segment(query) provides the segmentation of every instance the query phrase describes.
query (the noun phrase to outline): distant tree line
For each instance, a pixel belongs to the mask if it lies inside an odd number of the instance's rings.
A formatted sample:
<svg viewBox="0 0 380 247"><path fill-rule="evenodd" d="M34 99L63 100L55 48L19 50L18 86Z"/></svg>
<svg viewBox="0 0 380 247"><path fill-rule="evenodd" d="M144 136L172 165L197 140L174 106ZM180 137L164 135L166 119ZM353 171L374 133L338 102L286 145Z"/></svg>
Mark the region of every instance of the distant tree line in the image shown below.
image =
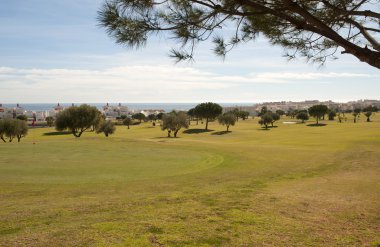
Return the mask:
<svg viewBox="0 0 380 247"><path fill-rule="evenodd" d="M230 127L235 125L240 119L244 120L249 117L249 112L240 110L236 108L230 111L223 113L223 109L219 104L211 102L207 102L199 104L195 107L186 111L174 111L167 113L151 114L147 117L142 113L138 113L134 114L130 117L126 116L121 116L118 122L130 128L130 125L137 123L132 120L137 120L139 124L143 121L151 121L154 127L156 125L156 121L160 121L161 129L167 132L167 137L176 137L182 128L188 129L192 121L201 122L205 121L205 130L207 131L209 126L209 122L217 120L218 123L226 127L226 132L230 132ZM49 127L55 125L56 130L61 131L69 131L77 138L81 137L84 132L89 131L98 133L102 133L107 137L116 131L115 123L111 121L106 121L104 115L95 107L84 104L84 105L70 107L57 114L56 118L50 117L45 118ZM270 127L275 127L275 122L280 120L281 116L286 115L291 118L295 118L299 120L303 123L313 116L316 120L316 125L320 125L320 120L324 120L327 114L328 120L332 121L337 117L339 122L346 119L345 114L352 114L355 124L362 113L366 116L366 121L370 123L372 114L378 111L378 108L374 106L369 106L362 109L358 108L343 111L330 109L325 105L320 104L313 106L306 110L290 110L286 112L282 110L271 111L265 106L257 113L260 118L258 122L266 129ZM0 139L4 142L12 142L16 137L19 141L28 134L27 119L25 115L21 115L16 118L0 120Z"/></svg>

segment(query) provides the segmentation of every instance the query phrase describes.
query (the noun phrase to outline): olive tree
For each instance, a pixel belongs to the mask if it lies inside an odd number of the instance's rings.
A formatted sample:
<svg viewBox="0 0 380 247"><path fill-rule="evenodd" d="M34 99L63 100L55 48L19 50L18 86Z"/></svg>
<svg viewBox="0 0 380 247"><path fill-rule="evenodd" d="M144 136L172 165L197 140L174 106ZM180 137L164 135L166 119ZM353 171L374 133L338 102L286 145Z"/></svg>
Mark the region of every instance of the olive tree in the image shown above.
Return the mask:
<svg viewBox="0 0 380 247"><path fill-rule="evenodd" d="M218 122L222 125L225 125L227 129L226 130L228 133L230 125L231 126L234 126L236 121L236 116L232 113L226 113L222 115L221 114L218 118Z"/></svg>
<svg viewBox="0 0 380 247"><path fill-rule="evenodd" d="M187 118L187 114L184 112L176 112L174 111L163 115L162 120L161 128L164 132L166 129L168 133L168 137L171 137L171 133L173 132L174 137L178 137L177 136L178 131L182 128L188 128L189 126Z"/></svg>
<svg viewBox="0 0 380 247"><path fill-rule="evenodd" d="M274 122L278 121L280 119L280 115L276 113L270 112L270 111L266 114L270 114L272 116L272 120L271 124L272 128L274 126Z"/></svg>
<svg viewBox="0 0 380 247"><path fill-rule="evenodd" d="M259 124L265 126L265 129L268 129L268 124L271 124L273 121L273 115L268 112L263 114L259 117L262 119L259 120Z"/></svg>
<svg viewBox="0 0 380 247"><path fill-rule="evenodd" d="M361 110L360 108L355 108L352 114L354 117L354 123L358 122L357 121L357 118L360 116Z"/></svg>
<svg viewBox="0 0 380 247"><path fill-rule="evenodd" d="M309 120L309 116L307 112L299 112L296 117L298 119L302 121L302 123L303 123L308 120Z"/></svg>
<svg viewBox="0 0 380 247"><path fill-rule="evenodd" d="M103 134L107 137L112 134L113 135L116 130L115 124L110 121L102 121L99 125L96 131L96 133L105 133Z"/></svg>
<svg viewBox="0 0 380 247"><path fill-rule="evenodd" d="M140 124L145 118L146 118L144 114L142 113L136 113L132 115L132 118L138 120Z"/></svg>
<svg viewBox="0 0 380 247"><path fill-rule="evenodd" d="M100 120L99 117L99 112L96 107L93 107L85 104L80 106L73 106L66 109L59 113L56 118L55 126L58 131L69 130L74 136L79 138L84 132L92 127L97 124L96 122Z"/></svg>
<svg viewBox="0 0 380 247"><path fill-rule="evenodd" d="M242 120L246 120L249 116L251 114L247 111L239 111L238 113L238 117L242 118Z"/></svg>
<svg viewBox="0 0 380 247"><path fill-rule="evenodd" d="M5 137L6 139L5 133L6 135L6 128L8 127L6 122L10 120L7 119L0 119L0 139L4 142L6 142Z"/></svg>
<svg viewBox="0 0 380 247"><path fill-rule="evenodd" d="M51 116L47 116L49 117L45 117L47 118L45 119L47 123L47 126L52 127L54 124L54 118Z"/></svg>
<svg viewBox="0 0 380 247"><path fill-rule="evenodd" d="M12 142L14 138L18 138L17 139L19 143L21 139L27 135L28 131L28 127L26 121L18 119L2 119L4 120L0 120L0 139L4 142L6 142L6 138L8 138L9 142Z"/></svg>
<svg viewBox="0 0 380 247"><path fill-rule="evenodd" d="M132 125L132 119L128 117L127 117L123 120L123 124L127 126L128 128L129 130L130 128L131 123Z"/></svg>
<svg viewBox="0 0 380 247"><path fill-rule="evenodd" d="M205 129L208 130L208 125L209 121L214 119L219 116L222 112L223 111L222 107L218 104L210 102L206 102L208 103L203 103L199 104L195 107L196 115L207 120L206 121Z"/></svg>
<svg viewBox="0 0 380 247"><path fill-rule="evenodd" d="M363 112L365 112L364 114L367 118L367 122L370 122L371 121L370 118L372 116L373 112L377 112L378 111L377 107L371 106L367 106L369 107L365 107L363 110Z"/></svg>
<svg viewBox="0 0 380 247"><path fill-rule="evenodd" d="M27 122L23 120L19 120L17 119L14 124L16 125L16 134L15 132L18 142L20 142L21 138L25 137L28 133L28 127Z"/></svg>

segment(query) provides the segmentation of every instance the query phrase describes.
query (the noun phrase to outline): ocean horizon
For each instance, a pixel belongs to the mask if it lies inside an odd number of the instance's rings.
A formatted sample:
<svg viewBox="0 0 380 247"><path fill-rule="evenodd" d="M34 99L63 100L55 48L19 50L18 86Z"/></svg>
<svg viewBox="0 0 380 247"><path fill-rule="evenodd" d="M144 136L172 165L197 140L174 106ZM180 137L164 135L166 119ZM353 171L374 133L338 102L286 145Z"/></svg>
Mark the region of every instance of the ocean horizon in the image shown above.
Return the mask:
<svg viewBox="0 0 380 247"><path fill-rule="evenodd" d="M120 102L121 105L126 106L133 110L154 109L158 109L163 110L167 112L174 110L188 110L194 107L200 103L134 103ZM19 103L20 106L29 111L48 111L54 108L58 103ZM108 103L59 103L64 107L68 107L72 105L72 104L77 105L86 104L97 107L99 110ZM224 107L229 107L238 106L236 107L245 106L252 106L256 104L252 102L242 103L235 103L218 103ZM4 103L2 107L11 108L18 106L16 103ZM115 102L107 104L114 106L120 105L118 103L113 103Z"/></svg>

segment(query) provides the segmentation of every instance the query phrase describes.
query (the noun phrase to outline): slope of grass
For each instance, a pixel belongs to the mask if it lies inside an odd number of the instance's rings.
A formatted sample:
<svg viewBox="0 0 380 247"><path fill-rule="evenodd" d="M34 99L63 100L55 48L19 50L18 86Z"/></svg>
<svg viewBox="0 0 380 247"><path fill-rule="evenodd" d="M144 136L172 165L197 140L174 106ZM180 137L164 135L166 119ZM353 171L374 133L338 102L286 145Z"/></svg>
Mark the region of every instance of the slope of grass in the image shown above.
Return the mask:
<svg viewBox="0 0 380 247"><path fill-rule="evenodd" d="M92 133L86 133L77 140L71 135L54 135L54 129L33 129L21 143L0 144L0 246L372 246L380 242L380 116L375 116L373 122L367 123L362 120L355 124L351 121L340 124L333 121L324 121L328 125L321 127L310 127L305 124L284 124L280 120L277 127L264 132L255 120L239 121L230 133L212 134L224 131L224 127L211 123L212 132L195 131L204 127L192 123L190 132L179 134L179 138L168 139L158 127L154 128L148 123L130 128L119 126L116 134L108 138Z"/></svg>

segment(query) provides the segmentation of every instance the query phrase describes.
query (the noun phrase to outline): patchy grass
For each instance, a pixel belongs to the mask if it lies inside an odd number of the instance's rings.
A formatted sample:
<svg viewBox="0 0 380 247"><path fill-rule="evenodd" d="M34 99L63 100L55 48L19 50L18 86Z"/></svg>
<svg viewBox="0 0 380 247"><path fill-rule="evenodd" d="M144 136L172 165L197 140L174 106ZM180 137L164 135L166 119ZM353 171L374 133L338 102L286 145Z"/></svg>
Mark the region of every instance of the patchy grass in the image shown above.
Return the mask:
<svg viewBox="0 0 380 247"><path fill-rule="evenodd" d="M157 127L150 129L150 122L130 127L118 126L116 134L107 138L87 131L79 140L70 135L56 134L53 128L33 129L21 143L0 144L0 246L375 246L379 245L380 223L380 117L376 115L371 123L366 123L364 118L355 124L350 120L341 124L334 121L320 121L327 126L320 128L311 128L306 125L281 124L282 120L270 131L261 131L256 119L238 122L227 135L224 127L211 122L209 127L215 131L205 132L202 125L191 124L191 129L179 133L179 138L165 138L166 134Z"/></svg>

